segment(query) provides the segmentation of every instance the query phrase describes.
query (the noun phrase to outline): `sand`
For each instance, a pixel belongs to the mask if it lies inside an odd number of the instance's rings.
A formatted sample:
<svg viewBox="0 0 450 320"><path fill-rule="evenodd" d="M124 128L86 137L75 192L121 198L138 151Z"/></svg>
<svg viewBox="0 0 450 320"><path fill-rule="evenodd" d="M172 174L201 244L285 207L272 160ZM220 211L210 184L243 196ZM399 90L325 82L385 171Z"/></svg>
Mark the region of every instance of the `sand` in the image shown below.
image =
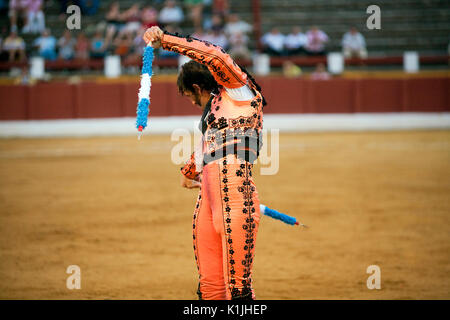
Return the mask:
<svg viewBox="0 0 450 320"><path fill-rule="evenodd" d="M277 175L260 175L261 163L254 168L255 178L262 203L296 217L311 228L292 227L266 217L262 217L256 243L253 280L257 299L450 299L450 131L423 131L417 132L330 133L280 134L280 165ZM172 163L170 153L174 145L169 136L146 136L140 143L133 137L120 137L69 139L0 139L0 299L196 299L197 275L192 246L192 216L197 190L182 189L179 185L179 165ZM66 288L67 268L75 264L81 269L81 290L70 290ZM370 265L378 265L381 271L381 289L368 290L366 282L370 274L365 272Z"/></svg>

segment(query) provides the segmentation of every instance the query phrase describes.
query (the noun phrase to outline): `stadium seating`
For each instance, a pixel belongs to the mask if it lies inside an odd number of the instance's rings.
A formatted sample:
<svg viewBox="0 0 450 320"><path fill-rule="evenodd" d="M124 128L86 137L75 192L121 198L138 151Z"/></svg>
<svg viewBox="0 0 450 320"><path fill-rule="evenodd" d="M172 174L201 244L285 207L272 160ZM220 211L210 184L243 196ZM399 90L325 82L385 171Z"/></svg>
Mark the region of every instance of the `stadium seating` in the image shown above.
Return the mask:
<svg viewBox="0 0 450 320"><path fill-rule="evenodd" d="M293 25L299 25L305 30L311 26L316 25L323 29L330 37L329 51L340 51L342 36L351 26L355 26L365 37L369 54L378 56L401 55L404 51L413 50L425 55L446 55L449 42L450 18L450 3L445 0L409 0L397 1L385 0L375 1L381 10L381 30L367 30L366 21L369 16L366 12L366 8L374 1L336 0L260 0L261 6L261 13L262 31L267 32L272 26L278 26L283 33L289 32ZM240 13L241 17L248 21L252 21L251 1L231 0L234 10Z"/></svg>
<svg viewBox="0 0 450 320"><path fill-rule="evenodd" d="M378 65L401 64L401 59L403 52L409 50L418 51L421 56L421 63L429 63L448 64L448 46L449 42L448 33L450 29L450 3L445 0L405 0L401 1L381 0L376 2L381 9L381 30L367 30L366 25L367 16L366 7L373 3L369 1L343 0L260 0L261 28L262 33L266 32L274 26L278 26L283 33L288 33L293 25L300 25L305 32L311 25L317 25L329 35L330 41L327 51L340 51L342 35L352 26L356 26L365 37L370 58L362 63L357 58L346 62L350 65ZM46 25L51 29L54 36L59 37L65 29L65 22L59 18L60 8L58 1L48 1L45 9L46 17ZM91 36L99 22L100 23L113 0L102 0L97 14L93 16L82 15L82 30ZM244 21L253 22L253 15L252 6L255 1L230 0L232 11L238 13ZM55 69L62 68L76 68L77 62L62 63L54 62L49 64ZM303 66L311 66L315 64L317 59L295 58L296 63ZM22 35L27 43L27 50L28 56L33 52L30 44L36 36L28 35ZM186 20L181 27L188 35L194 31L190 22ZM136 2L131 0L119 1L122 9L129 7ZM8 25L7 15L0 15L0 26L4 27ZM102 68L103 63L93 62L88 65L94 69ZM280 66L283 59L273 58L271 62L273 66ZM177 65L174 60L160 62L162 66ZM255 49L257 39L251 34L251 49ZM12 65L7 63L1 63L0 70L7 70ZM205 7L205 15L209 14L210 8ZM137 62L128 60L125 64L134 64ZM157 9L161 8L161 3L154 5Z"/></svg>

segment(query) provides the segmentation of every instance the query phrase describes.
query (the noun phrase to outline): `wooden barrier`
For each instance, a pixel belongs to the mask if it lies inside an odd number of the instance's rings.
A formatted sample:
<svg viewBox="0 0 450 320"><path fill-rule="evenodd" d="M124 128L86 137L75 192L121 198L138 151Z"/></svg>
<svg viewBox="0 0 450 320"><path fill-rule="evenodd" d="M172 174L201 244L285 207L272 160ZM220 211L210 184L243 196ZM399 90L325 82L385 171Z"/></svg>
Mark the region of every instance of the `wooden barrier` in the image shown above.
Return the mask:
<svg viewBox="0 0 450 320"><path fill-rule="evenodd" d="M342 113L365 112L437 112L450 111L450 78L367 79L334 79L323 81L316 81L304 79L288 79L281 77L263 77L258 79L268 103L264 113ZM135 116L139 83L129 82L100 83L92 82L83 82L79 84L69 84L62 82L40 83L33 86L15 85L0 85L0 120L51 119L129 117ZM201 115L201 111L186 98L179 95L176 84L172 82L156 82L152 84L151 109L151 116L159 116Z"/></svg>
<svg viewBox="0 0 450 320"><path fill-rule="evenodd" d="M80 70L84 69L93 70L102 70L104 67L104 59L70 60L57 60L53 61L46 61L45 66L46 70L54 71L59 70ZM345 66L401 66L403 63L403 56L391 56L387 57L368 57L364 59L356 58L351 58L345 59ZM285 61L290 61L299 66L304 67L311 67L315 66L319 63L327 63L327 56L290 56L288 57L270 57L270 63L271 67L281 67ZM419 56L420 65L447 65L450 61L450 56L446 55L438 56ZM178 68L178 58L157 58L153 62L154 66L170 68ZM28 67L29 61L16 62L0 61L0 71L7 71L13 68L23 68ZM142 57L127 57L122 60L122 65L126 67L133 66L142 67ZM252 60L237 60L238 64L249 68L252 64Z"/></svg>

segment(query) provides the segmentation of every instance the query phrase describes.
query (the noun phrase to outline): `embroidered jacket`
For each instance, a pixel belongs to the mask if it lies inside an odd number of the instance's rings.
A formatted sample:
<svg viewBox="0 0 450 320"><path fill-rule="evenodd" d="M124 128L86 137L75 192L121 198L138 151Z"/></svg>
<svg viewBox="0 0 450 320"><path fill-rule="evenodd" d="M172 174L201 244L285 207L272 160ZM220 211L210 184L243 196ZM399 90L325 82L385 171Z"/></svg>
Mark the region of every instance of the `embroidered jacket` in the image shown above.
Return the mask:
<svg viewBox="0 0 450 320"><path fill-rule="evenodd" d="M189 36L185 37L165 33L161 42L163 49L179 53L207 66L221 88L212 96L204 110L200 124L203 134L202 160L199 164L194 153L186 164L181 170L184 175L191 179L197 178L203 165L222 159L230 154L235 155L238 162L248 162L252 163L257 159L262 142L261 135L263 116L263 97L257 90L252 81L248 81L247 76L241 69L223 49L206 41L199 40ZM247 101L237 101L232 99L225 88L236 89L248 85L254 94L253 98Z"/></svg>

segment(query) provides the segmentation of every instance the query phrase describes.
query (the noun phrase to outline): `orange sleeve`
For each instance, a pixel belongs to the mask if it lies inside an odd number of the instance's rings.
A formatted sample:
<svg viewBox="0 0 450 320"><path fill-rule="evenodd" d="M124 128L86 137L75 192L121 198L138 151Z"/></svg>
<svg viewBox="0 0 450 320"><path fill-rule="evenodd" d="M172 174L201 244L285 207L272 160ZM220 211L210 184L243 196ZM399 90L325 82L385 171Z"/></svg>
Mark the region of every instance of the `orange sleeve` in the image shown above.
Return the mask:
<svg viewBox="0 0 450 320"><path fill-rule="evenodd" d="M247 84L247 75L222 48L206 41L196 39L189 36L185 37L174 35L164 32L164 33L161 43L163 49L179 53L207 66L211 73L219 84L227 88L238 88Z"/></svg>

